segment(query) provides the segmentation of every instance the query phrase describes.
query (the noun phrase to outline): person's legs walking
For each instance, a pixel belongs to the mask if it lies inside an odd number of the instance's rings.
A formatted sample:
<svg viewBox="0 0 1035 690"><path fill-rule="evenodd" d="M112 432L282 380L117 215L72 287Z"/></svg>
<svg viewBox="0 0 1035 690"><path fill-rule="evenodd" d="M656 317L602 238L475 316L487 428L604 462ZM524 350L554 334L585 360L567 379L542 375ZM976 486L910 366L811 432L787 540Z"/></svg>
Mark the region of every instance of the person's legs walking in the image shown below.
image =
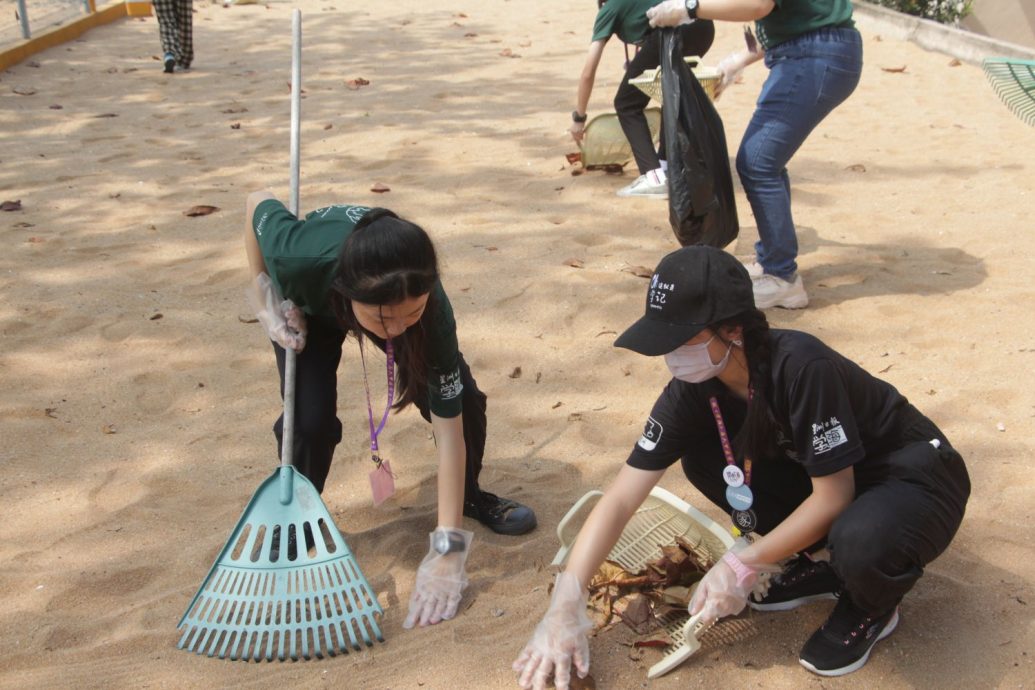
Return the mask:
<svg viewBox="0 0 1035 690"><path fill-rule="evenodd" d="M178 5L179 0L153 0L153 6L158 25L163 54L163 65L165 73L172 73L176 63L180 42L179 34Z"/></svg>
<svg viewBox="0 0 1035 690"><path fill-rule="evenodd" d="M179 51L177 55L177 64L184 69L189 69L193 60L192 25L193 19L192 4L192 0L176 0L179 7L178 27L179 31Z"/></svg>
<svg viewBox="0 0 1035 690"><path fill-rule="evenodd" d="M737 155L736 167L756 220L760 239L754 250L765 275L756 278L756 303L759 308L778 306L797 308L806 306L807 298L797 273L798 242L791 212L791 195L787 164L811 132L830 112L853 92L858 82L862 64L862 47L858 32L853 29L820 29L775 47L766 54L765 63L770 69Z"/></svg>

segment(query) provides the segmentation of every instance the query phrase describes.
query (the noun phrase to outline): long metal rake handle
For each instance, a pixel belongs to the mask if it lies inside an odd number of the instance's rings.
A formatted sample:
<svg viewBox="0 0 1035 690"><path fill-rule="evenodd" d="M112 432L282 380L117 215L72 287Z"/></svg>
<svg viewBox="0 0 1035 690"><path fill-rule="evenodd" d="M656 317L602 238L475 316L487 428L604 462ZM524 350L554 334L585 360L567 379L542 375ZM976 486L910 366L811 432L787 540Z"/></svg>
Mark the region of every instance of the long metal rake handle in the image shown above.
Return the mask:
<svg viewBox="0 0 1035 690"><path fill-rule="evenodd" d="M292 18L293 49L292 54L291 95L290 152L290 188L289 211L297 217L299 210L300 134L301 54L301 11L295 8ZM285 354L284 406L281 457L281 468L290 467L293 463L293 447L296 376L296 352L288 347ZM291 486L289 481L284 481L282 475L282 490L281 501L285 504L290 501Z"/></svg>

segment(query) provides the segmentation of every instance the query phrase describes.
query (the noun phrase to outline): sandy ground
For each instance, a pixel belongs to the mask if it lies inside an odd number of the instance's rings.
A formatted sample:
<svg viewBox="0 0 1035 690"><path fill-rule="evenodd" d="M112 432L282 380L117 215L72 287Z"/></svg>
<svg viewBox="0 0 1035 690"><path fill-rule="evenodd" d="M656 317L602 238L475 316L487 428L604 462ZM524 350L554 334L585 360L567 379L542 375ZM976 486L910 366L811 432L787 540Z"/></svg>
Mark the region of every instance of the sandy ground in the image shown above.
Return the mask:
<svg viewBox="0 0 1035 690"><path fill-rule="evenodd" d="M0 684L6 687L182 687L515 688L509 666L544 610L557 521L583 492L606 484L624 460L666 375L662 363L611 347L612 337L640 314L645 282L622 268L653 264L675 246L663 203L613 196L632 176L572 175L563 155L575 148L565 134L594 10L592 2L407 0L353 11L328 0L304 0L303 210L338 201L386 205L426 226L438 242L465 352L490 400L490 439L483 486L534 506L541 526L527 538L502 538L477 525L462 616L429 630L403 631L405 605L435 517L434 452L428 428L412 410L391 418L385 445L400 476L395 500L372 508L366 479L365 418L356 354L348 347L340 375L340 414L347 428L324 497L385 608L385 644L330 660L264 665L215 661L176 650L176 624L248 499L276 462L270 425L280 410L273 359L259 326L246 323L244 258L240 240L244 194L265 186L287 197L291 4L230 7L196 3L196 68L187 74L161 74L156 21L125 19L0 74L0 197L21 202L24 210L0 214L0 377L0 501ZM712 646L666 677L646 683L656 650L634 660L618 632L591 642L597 688L770 687L1033 687L1035 542L1032 536L1035 326L1031 272L1035 133L998 102L978 68L879 35L879 27L864 27L866 68L855 96L816 131L792 163L801 269L813 302L806 311L770 313L773 324L812 332L892 383L939 423L967 459L975 488L961 532L904 602L902 623L860 672L839 681L814 678L797 665L796 651L829 610L827 604L749 618L751 634L737 644ZM757 65L718 104L734 151L765 73ZM606 52L590 111L605 111L622 72L620 44ZM720 519L675 469L662 484ZM748 255L755 232L749 208L738 188L742 231L736 253ZM716 61L739 42L739 26L723 25L710 59ZM184 217L196 203L220 207L212 216ZM358 76L371 85L350 91L344 81ZM368 192L375 181L392 188L386 195Z"/></svg>

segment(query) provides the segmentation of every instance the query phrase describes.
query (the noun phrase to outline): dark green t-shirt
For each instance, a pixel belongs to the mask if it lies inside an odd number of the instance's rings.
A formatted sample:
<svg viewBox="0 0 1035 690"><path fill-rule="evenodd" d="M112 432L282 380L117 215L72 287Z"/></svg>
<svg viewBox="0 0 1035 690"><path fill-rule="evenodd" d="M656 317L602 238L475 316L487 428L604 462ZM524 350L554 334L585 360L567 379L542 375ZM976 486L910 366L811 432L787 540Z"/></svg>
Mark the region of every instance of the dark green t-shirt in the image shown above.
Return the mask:
<svg viewBox="0 0 1035 690"><path fill-rule="evenodd" d="M853 27L851 0L774 0L775 6L770 14L756 22L756 32L760 43L766 50L813 30L825 27Z"/></svg>
<svg viewBox="0 0 1035 690"><path fill-rule="evenodd" d="M638 44L643 41L650 29L646 14L647 10L658 4L661 0L608 0L599 10L594 25L592 41L605 40L615 33L623 42L631 44Z"/></svg>
<svg viewBox="0 0 1035 690"><path fill-rule="evenodd" d="M268 273L283 297L291 300L307 314L337 323L329 298L338 256L343 243L369 208L355 205L334 205L314 210L299 221L279 200L267 199L256 207L252 224ZM433 308L425 310L420 323L427 337L428 392L431 411L441 418L454 418L462 412L462 382L459 369L459 354L454 313L441 284L437 283L431 294Z"/></svg>

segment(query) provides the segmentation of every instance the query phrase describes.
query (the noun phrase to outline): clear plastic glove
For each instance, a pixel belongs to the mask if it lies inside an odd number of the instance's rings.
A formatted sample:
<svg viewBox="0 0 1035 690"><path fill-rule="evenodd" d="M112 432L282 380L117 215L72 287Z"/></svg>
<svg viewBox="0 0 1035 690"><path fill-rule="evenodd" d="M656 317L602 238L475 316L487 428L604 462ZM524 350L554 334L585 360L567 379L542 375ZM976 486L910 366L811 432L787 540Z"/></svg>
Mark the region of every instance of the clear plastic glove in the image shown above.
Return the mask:
<svg viewBox="0 0 1035 690"><path fill-rule="evenodd" d="M410 598L408 615L403 624L403 628L410 629L417 623L421 626L432 625L451 619L456 615L463 591L468 583L464 568L473 536L472 532L459 529L439 527L429 535L431 547L418 569L414 590Z"/></svg>
<svg viewBox="0 0 1035 690"><path fill-rule="evenodd" d="M585 677L589 670L589 646L587 634L592 628L592 624L586 612L588 594L574 574L561 572L557 576L549 609L512 667L519 674L518 683L524 689L545 690L552 675L556 690L567 690L571 679L571 666L573 662L580 678Z"/></svg>
<svg viewBox="0 0 1035 690"><path fill-rule="evenodd" d="M305 347L307 328L304 312L291 301L283 299L267 273L260 273L246 291L246 295L259 321L264 327L270 339L285 348L301 352Z"/></svg>
<svg viewBox="0 0 1035 690"><path fill-rule="evenodd" d="M749 545L742 538L707 572L696 588L688 608L692 616L702 611L702 620L706 625L723 617L740 613L747 604L748 598L759 582L761 573L774 570L775 566L753 566L743 563L737 554Z"/></svg>
<svg viewBox="0 0 1035 690"><path fill-rule="evenodd" d="M737 82L740 78L745 67L755 59L751 54L744 51L737 51L728 55L719 62L717 69L720 74L720 78L715 90L713 97L716 101L729 85Z"/></svg>
<svg viewBox="0 0 1035 690"><path fill-rule="evenodd" d="M660 27L670 27L682 24L689 24L691 20L688 15L686 8L685 0L664 0L664 1L648 9L646 13L650 26L655 28Z"/></svg>

